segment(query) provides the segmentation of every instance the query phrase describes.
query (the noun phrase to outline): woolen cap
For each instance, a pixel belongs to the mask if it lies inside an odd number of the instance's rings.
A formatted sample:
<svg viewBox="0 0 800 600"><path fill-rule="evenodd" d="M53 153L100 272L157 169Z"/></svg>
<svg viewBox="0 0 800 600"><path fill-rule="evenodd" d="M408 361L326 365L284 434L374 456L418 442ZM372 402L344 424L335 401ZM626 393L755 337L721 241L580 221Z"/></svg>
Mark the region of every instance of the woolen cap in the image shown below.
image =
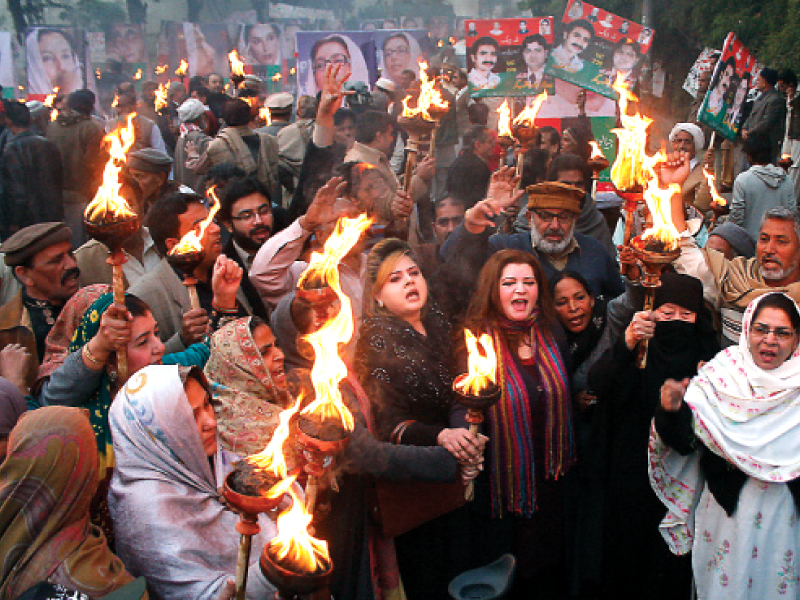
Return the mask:
<svg viewBox="0 0 800 600"><path fill-rule="evenodd" d="M737 254L749 259L755 256L755 242L749 232L740 226L726 220L724 224L718 225L711 231L710 236L718 236L727 241Z"/></svg>
<svg viewBox="0 0 800 600"><path fill-rule="evenodd" d="M62 242L69 242L72 238L72 231L62 222L47 222L32 225L17 231L0 246L0 253L5 253L5 262L10 267L22 265L43 249Z"/></svg>
<svg viewBox="0 0 800 600"><path fill-rule="evenodd" d="M164 151L151 148L145 148L131 153L127 156L127 164L129 168L133 168L140 171L156 173L170 173L173 161Z"/></svg>
<svg viewBox="0 0 800 600"><path fill-rule="evenodd" d="M528 186L526 189L528 196L528 209L539 209L566 210L576 214L580 213L585 195L584 191L574 186L557 182L546 182Z"/></svg>

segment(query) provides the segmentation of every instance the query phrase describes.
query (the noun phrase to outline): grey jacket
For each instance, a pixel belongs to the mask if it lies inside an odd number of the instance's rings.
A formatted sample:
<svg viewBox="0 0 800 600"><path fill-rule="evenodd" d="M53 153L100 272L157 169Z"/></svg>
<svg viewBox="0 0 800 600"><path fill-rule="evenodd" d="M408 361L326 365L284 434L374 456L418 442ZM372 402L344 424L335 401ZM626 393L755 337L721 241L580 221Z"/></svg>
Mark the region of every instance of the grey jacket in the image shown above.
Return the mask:
<svg viewBox="0 0 800 600"><path fill-rule="evenodd" d="M755 165L737 177L734 183L729 221L746 229L754 239L758 239L762 218L765 211L779 206L793 210L797 209L793 182L782 169L773 165Z"/></svg>

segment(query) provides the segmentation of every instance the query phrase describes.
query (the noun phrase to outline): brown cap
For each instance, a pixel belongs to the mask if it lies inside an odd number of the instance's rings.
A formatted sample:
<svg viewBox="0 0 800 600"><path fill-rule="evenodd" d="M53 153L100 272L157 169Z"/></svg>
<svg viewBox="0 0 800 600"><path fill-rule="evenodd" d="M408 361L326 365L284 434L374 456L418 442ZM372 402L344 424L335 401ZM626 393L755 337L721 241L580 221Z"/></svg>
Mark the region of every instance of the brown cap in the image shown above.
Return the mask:
<svg viewBox="0 0 800 600"><path fill-rule="evenodd" d="M526 190L528 194L528 209L539 209L566 210L577 214L581 212L583 201L585 197L585 192L577 187L567 184L555 182L547 182L528 186Z"/></svg>
<svg viewBox="0 0 800 600"><path fill-rule="evenodd" d="M9 268L25 264L29 259L42 250L58 243L71 241L73 232L62 222L40 223L23 228L15 233L0 246L0 253L5 253L5 261Z"/></svg>

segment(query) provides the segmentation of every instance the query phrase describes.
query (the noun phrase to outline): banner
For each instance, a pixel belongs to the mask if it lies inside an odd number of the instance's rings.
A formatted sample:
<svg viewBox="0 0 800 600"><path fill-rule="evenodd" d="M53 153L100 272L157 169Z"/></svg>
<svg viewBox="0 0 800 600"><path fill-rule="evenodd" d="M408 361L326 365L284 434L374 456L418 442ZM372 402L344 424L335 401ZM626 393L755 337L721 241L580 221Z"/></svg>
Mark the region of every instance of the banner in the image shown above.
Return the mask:
<svg viewBox="0 0 800 600"><path fill-rule="evenodd" d="M26 44L28 95L38 99L52 93L57 86L60 94L67 94L86 87L86 73L84 67L86 60L86 49L82 31L75 28L65 27L36 27L28 30L25 40Z"/></svg>
<svg viewBox="0 0 800 600"><path fill-rule="evenodd" d="M320 32L299 31L296 36L297 44L297 81L299 94L314 96L321 90L327 64L338 64L350 71L349 82L364 82L370 88L377 79L377 68L374 32L349 31L335 32L328 31Z"/></svg>
<svg viewBox="0 0 800 600"><path fill-rule="evenodd" d="M470 97L515 96L536 95L546 88L552 95L554 83L553 77L545 74L545 66L550 49L553 43L553 17L533 17L529 18L474 20L465 21L465 39Z"/></svg>
<svg viewBox="0 0 800 600"><path fill-rule="evenodd" d="M708 91L698 112L698 121L710 127L727 139L734 140L742 124L742 107L750 88L754 85L758 67L756 59L733 33L728 33L721 55L716 65Z"/></svg>
<svg viewBox="0 0 800 600"><path fill-rule="evenodd" d="M572 0L567 6L562 22L562 26L555 46L549 56L545 72L586 89L611 98L616 98L617 94L611 87L620 73L631 86L638 80L644 60L652 45L654 31L640 25L579 0Z"/></svg>
<svg viewBox="0 0 800 600"><path fill-rule="evenodd" d="M698 82L700 74L706 72L711 72L721 53L720 51L710 48L705 48L700 54L691 68L686 77L682 87L693 99L697 96L699 84Z"/></svg>

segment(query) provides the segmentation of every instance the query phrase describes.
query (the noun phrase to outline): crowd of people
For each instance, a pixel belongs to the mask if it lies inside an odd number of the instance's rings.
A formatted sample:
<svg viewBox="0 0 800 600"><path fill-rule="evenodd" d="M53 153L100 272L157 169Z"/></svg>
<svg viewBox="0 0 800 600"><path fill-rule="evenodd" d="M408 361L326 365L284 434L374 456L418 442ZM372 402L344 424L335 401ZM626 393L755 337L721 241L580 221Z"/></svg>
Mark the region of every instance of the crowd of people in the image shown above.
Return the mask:
<svg viewBox="0 0 800 600"><path fill-rule="evenodd" d="M3 100L0 164L0 598L106 597L224 600L232 597L239 545L236 514L218 491L238 460L264 450L279 424L279 415L309 390L314 354L304 338L348 306L334 301L322 310L295 290L313 252L321 251L341 218L367 214L372 224L337 266L356 331L339 352L349 371L340 386L356 427L335 465L337 485L322 488L313 525L334 561L330 595L348 600L443 599L454 576L513 554L515 573L506 572L509 598L775 598L800 596L800 454L796 442L800 420L800 226L795 175L775 165L780 143L792 154L800 147L796 76L763 68L755 86L761 91L744 126L729 216L721 218L704 173L719 152L692 118L676 123L668 139L672 152L658 170L662 185L678 184L670 208L681 254L661 277L651 309L644 309L641 263L619 237L626 224L638 235L651 223L645 210L625 216L597 209L588 162L592 132L582 96L565 128L542 127L516 169L489 124L490 100L469 100L466 71L446 61L427 72L450 107L438 127L436 148L407 165L408 134L397 124L402 99L419 93L418 73L403 71L404 84L381 78L371 92L351 83L347 66L328 59L321 68L318 96L264 95L262 82L250 75L229 96L219 75L170 86L167 107L155 110L154 85L119 84L115 120L104 123L92 115L96 99L90 90L75 90L52 106ZM122 244L125 302L115 302L107 246L87 236L83 212L102 182L109 157L102 137L132 119L135 139L118 178L118 192L139 217L139 228ZM454 378L468 369L464 329L493 340L500 396L475 434L453 390ZM270 517L261 514L250 560L246 598L270 598L275 588L258 566L259 553L278 531ZM191 231L200 236L204 257L192 273L200 309L167 255ZM406 509L391 517L389 494ZM466 483L474 485L474 500L464 501ZM123 350L128 369L117 368Z"/></svg>

